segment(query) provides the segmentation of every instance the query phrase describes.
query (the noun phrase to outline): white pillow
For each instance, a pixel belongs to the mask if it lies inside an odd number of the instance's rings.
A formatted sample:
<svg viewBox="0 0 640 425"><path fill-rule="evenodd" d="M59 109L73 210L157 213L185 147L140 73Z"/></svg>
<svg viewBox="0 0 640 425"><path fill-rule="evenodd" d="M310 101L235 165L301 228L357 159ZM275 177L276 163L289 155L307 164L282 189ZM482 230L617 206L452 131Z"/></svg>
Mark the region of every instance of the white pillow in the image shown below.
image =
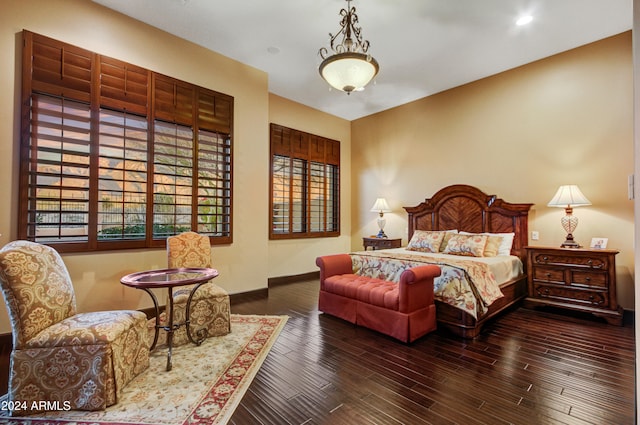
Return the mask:
<svg viewBox="0 0 640 425"><path fill-rule="evenodd" d="M498 236L502 237L502 241L498 249L497 255L501 256L502 255L511 255L511 251L513 244L515 233L485 233L480 234L491 236ZM473 233L461 231L460 234L473 234Z"/></svg>

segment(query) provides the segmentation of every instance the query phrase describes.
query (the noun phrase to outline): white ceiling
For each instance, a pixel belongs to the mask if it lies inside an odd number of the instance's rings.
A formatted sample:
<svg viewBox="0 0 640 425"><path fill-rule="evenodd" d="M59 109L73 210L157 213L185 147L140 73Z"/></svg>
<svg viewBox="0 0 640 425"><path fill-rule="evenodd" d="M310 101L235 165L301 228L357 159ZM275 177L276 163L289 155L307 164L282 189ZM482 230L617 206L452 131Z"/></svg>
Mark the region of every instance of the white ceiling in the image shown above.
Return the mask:
<svg viewBox="0 0 640 425"><path fill-rule="evenodd" d="M329 34L339 31L339 10L348 4L344 0L92 0L98 3L268 73L270 92L343 118L352 120L488 76L631 29L633 0L353 0L364 38L370 42L370 52L380 64L380 71L374 82L363 91L349 95L329 87L318 74L318 49L329 45ZM515 25L516 18L525 12L535 17L529 25L521 27Z"/></svg>

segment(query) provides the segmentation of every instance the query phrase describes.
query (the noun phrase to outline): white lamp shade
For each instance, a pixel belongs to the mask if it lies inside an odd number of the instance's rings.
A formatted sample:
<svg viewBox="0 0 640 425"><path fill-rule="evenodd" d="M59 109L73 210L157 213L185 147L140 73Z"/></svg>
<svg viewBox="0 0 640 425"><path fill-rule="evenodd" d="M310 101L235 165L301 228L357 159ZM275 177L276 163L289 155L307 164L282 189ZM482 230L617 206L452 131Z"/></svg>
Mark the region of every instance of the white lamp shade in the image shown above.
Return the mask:
<svg viewBox="0 0 640 425"><path fill-rule="evenodd" d="M375 202L370 211L373 212L381 212L386 213L391 212L391 210L385 198L377 198Z"/></svg>
<svg viewBox="0 0 640 425"><path fill-rule="evenodd" d="M377 61L370 56L360 53L349 52L336 54L325 59L319 67L319 71L322 77L333 87L339 90L349 93L355 90L360 90L370 82L376 75L379 69Z"/></svg>
<svg viewBox="0 0 640 425"><path fill-rule="evenodd" d="M556 193L552 199L547 205L551 207L559 207L564 208L591 205L591 202L586 198L577 185L564 185L559 187Z"/></svg>

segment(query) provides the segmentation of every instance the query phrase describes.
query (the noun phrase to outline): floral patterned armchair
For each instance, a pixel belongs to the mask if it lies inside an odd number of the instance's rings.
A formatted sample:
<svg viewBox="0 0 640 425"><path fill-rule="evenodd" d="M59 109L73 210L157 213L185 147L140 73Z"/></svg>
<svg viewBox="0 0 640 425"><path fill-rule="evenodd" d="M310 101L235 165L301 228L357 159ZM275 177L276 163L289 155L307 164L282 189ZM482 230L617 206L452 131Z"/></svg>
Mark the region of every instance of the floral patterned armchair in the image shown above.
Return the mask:
<svg viewBox="0 0 640 425"><path fill-rule="evenodd" d="M190 326L192 335L202 337L222 336L230 333L230 301L228 293L222 288L210 281L198 288L192 299L190 309ZM168 268L195 267L211 267L212 261L211 248L209 237L193 232L186 232L167 238ZM187 300L192 287L182 287L174 292L174 323L181 323L185 321ZM187 342L186 327L182 326L176 330L173 337L173 345L177 346Z"/></svg>
<svg viewBox="0 0 640 425"><path fill-rule="evenodd" d="M68 272L59 254L51 247L27 241L13 241L0 249L0 284L11 322L13 342L9 375L8 402L19 402L20 406L40 406L41 401L54 402L74 410L100 410L117 403L121 390L135 377L149 367L149 345L146 315L139 311L126 310L77 313L75 294ZM12 410L11 415L25 415L38 410Z"/></svg>

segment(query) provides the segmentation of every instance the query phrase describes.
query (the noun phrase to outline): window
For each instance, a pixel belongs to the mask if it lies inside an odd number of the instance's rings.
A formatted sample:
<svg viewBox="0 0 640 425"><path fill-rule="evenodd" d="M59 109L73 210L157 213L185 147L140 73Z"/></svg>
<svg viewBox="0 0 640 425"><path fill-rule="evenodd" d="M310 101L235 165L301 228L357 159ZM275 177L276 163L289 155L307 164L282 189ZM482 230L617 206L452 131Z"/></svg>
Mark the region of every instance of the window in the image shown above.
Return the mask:
<svg viewBox="0 0 640 425"><path fill-rule="evenodd" d="M270 239L281 239L336 236L340 235L339 220L339 195L340 143L335 141L271 123L270 146L271 150Z"/></svg>
<svg viewBox="0 0 640 425"><path fill-rule="evenodd" d="M21 151L19 237L53 246L65 252L164 246L166 237L189 230L209 235L212 243L232 243L232 136L233 98L35 34L24 31L23 107Z"/></svg>

